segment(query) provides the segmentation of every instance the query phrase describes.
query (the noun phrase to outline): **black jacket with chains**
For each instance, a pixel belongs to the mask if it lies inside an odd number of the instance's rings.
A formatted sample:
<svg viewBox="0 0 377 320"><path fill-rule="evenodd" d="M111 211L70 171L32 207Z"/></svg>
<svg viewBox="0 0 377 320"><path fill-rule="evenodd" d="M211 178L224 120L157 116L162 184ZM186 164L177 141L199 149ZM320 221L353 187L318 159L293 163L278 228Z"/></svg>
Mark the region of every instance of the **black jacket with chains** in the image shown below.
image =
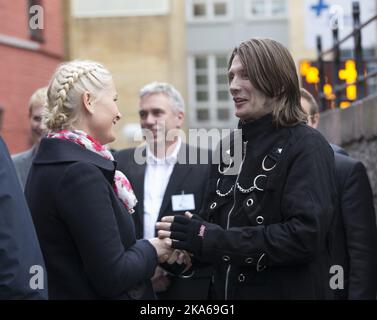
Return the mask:
<svg viewBox="0 0 377 320"><path fill-rule="evenodd" d="M202 259L215 263L215 272L212 285L212 297L216 299L324 299L330 297L329 278L329 248L331 244L330 228L332 221L336 198L334 159L332 150L320 133L303 124L277 129L272 120L272 115L268 114L260 119L242 126L242 134L237 130L233 136L228 147L220 148L222 163L212 165L209 190L202 214L210 221L220 226L205 235L203 242ZM229 161L233 158L237 159L236 146L242 144L241 161Z"/></svg>

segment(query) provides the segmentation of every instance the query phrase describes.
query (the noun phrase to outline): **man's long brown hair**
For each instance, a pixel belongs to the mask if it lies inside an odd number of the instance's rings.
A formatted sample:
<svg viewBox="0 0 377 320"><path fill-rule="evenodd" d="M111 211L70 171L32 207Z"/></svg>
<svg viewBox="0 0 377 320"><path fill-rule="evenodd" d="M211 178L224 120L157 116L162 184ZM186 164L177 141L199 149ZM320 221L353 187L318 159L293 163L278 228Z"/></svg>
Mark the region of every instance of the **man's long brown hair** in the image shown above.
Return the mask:
<svg viewBox="0 0 377 320"><path fill-rule="evenodd" d="M275 105L273 109L273 115L275 123L279 126L291 126L301 122L306 122L307 116L300 103L300 95L299 82L295 65L292 57L288 50L280 43L271 39L263 38L253 38L242 43L234 49L228 63L228 70L230 69L233 59L237 54L245 70L252 85L266 96L275 100Z"/></svg>

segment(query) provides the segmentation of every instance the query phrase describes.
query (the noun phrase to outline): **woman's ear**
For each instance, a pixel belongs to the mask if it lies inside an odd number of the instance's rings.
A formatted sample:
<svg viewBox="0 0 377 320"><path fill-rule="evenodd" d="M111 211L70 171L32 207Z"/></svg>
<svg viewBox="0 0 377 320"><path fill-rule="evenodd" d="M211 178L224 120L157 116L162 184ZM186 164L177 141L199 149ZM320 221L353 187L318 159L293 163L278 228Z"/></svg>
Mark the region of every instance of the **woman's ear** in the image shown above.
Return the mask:
<svg viewBox="0 0 377 320"><path fill-rule="evenodd" d="M89 92L87 91L85 91L82 96L82 100L84 108L88 113L93 114L94 110L91 100L91 96Z"/></svg>

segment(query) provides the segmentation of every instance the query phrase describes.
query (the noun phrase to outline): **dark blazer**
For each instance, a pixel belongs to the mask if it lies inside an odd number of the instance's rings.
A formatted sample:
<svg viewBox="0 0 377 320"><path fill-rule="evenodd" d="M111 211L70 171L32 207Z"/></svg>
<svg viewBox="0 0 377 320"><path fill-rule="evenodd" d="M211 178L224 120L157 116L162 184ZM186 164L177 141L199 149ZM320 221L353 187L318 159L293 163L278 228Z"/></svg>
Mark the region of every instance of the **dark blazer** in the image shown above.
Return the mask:
<svg viewBox="0 0 377 320"><path fill-rule="evenodd" d="M18 180L17 175L8 151L3 141L0 136L0 300L7 299L47 299L48 295L46 271L41 251L30 213ZM42 275L39 270L35 273L33 266L40 266L43 274L39 282L44 288L33 290L30 286L30 280L35 275Z"/></svg>
<svg viewBox="0 0 377 320"><path fill-rule="evenodd" d="M174 167L164 195L158 218L159 221L163 216L180 214L184 214L184 211L173 211L171 199L172 195L189 194L194 194L195 204L195 210L190 210L194 214L199 214L206 191L210 168L208 164L188 164L189 155L198 155L206 153L210 162L210 157L207 150L198 149L183 143L178 154L178 162ZM146 164L138 164L135 160L135 154L141 155L146 160L146 147L144 146L134 149L126 149L118 152L115 157L118 163L118 169L122 171L129 179L134 189L138 202L135 213L133 216L135 223L137 238L143 238L143 220L144 210L143 206L144 192L144 181ZM206 299L208 296L208 292L210 277L210 269L204 268L198 270L192 279L182 279L174 278L167 292L160 296L166 299Z"/></svg>
<svg viewBox="0 0 377 320"><path fill-rule="evenodd" d="M12 155L12 159L21 185L23 190L24 190L27 178L32 162L39 146L35 145L33 147L26 151L16 154Z"/></svg>
<svg viewBox="0 0 377 320"><path fill-rule="evenodd" d="M25 191L46 263L49 279L50 298L58 299L152 299L154 296L149 279L153 274L157 264L156 250L147 240L136 241L133 221L130 215L114 193L112 185L116 163L106 159L71 142L57 139L49 139L43 138L29 174Z"/></svg>
<svg viewBox="0 0 377 320"><path fill-rule="evenodd" d="M345 156L349 156L349 154L344 149L337 145L333 144L330 143L330 145L335 153L344 155Z"/></svg>
<svg viewBox="0 0 377 320"><path fill-rule="evenodd" d="M373 195L365 167L361 162L338 153L335 153L335 160L337 183L339 198L338 212L334 237L334 259L333 264L342 266L344 270L344 290L335 290L336 299L376 299L377 287L377 235L375 213L373 201Z"/></svg>

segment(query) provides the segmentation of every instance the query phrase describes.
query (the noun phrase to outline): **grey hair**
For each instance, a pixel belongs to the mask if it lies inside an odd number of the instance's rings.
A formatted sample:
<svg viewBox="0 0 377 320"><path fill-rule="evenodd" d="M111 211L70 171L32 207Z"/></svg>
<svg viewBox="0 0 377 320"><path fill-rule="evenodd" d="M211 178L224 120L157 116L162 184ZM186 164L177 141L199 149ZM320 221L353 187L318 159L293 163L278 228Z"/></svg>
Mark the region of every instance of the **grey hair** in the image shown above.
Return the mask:
<svg viewBox="0 0 377 320"><path fill-rule="evenodd" d="M178 112L185 112L185 104L182 96L176 88L172 85L168 83L162 82L153 82L146 85L140 90L139 95L140 98L144 98L143 97L151 94L162 93L164 94L171 100L173 108L173 111Z"/></svg>

